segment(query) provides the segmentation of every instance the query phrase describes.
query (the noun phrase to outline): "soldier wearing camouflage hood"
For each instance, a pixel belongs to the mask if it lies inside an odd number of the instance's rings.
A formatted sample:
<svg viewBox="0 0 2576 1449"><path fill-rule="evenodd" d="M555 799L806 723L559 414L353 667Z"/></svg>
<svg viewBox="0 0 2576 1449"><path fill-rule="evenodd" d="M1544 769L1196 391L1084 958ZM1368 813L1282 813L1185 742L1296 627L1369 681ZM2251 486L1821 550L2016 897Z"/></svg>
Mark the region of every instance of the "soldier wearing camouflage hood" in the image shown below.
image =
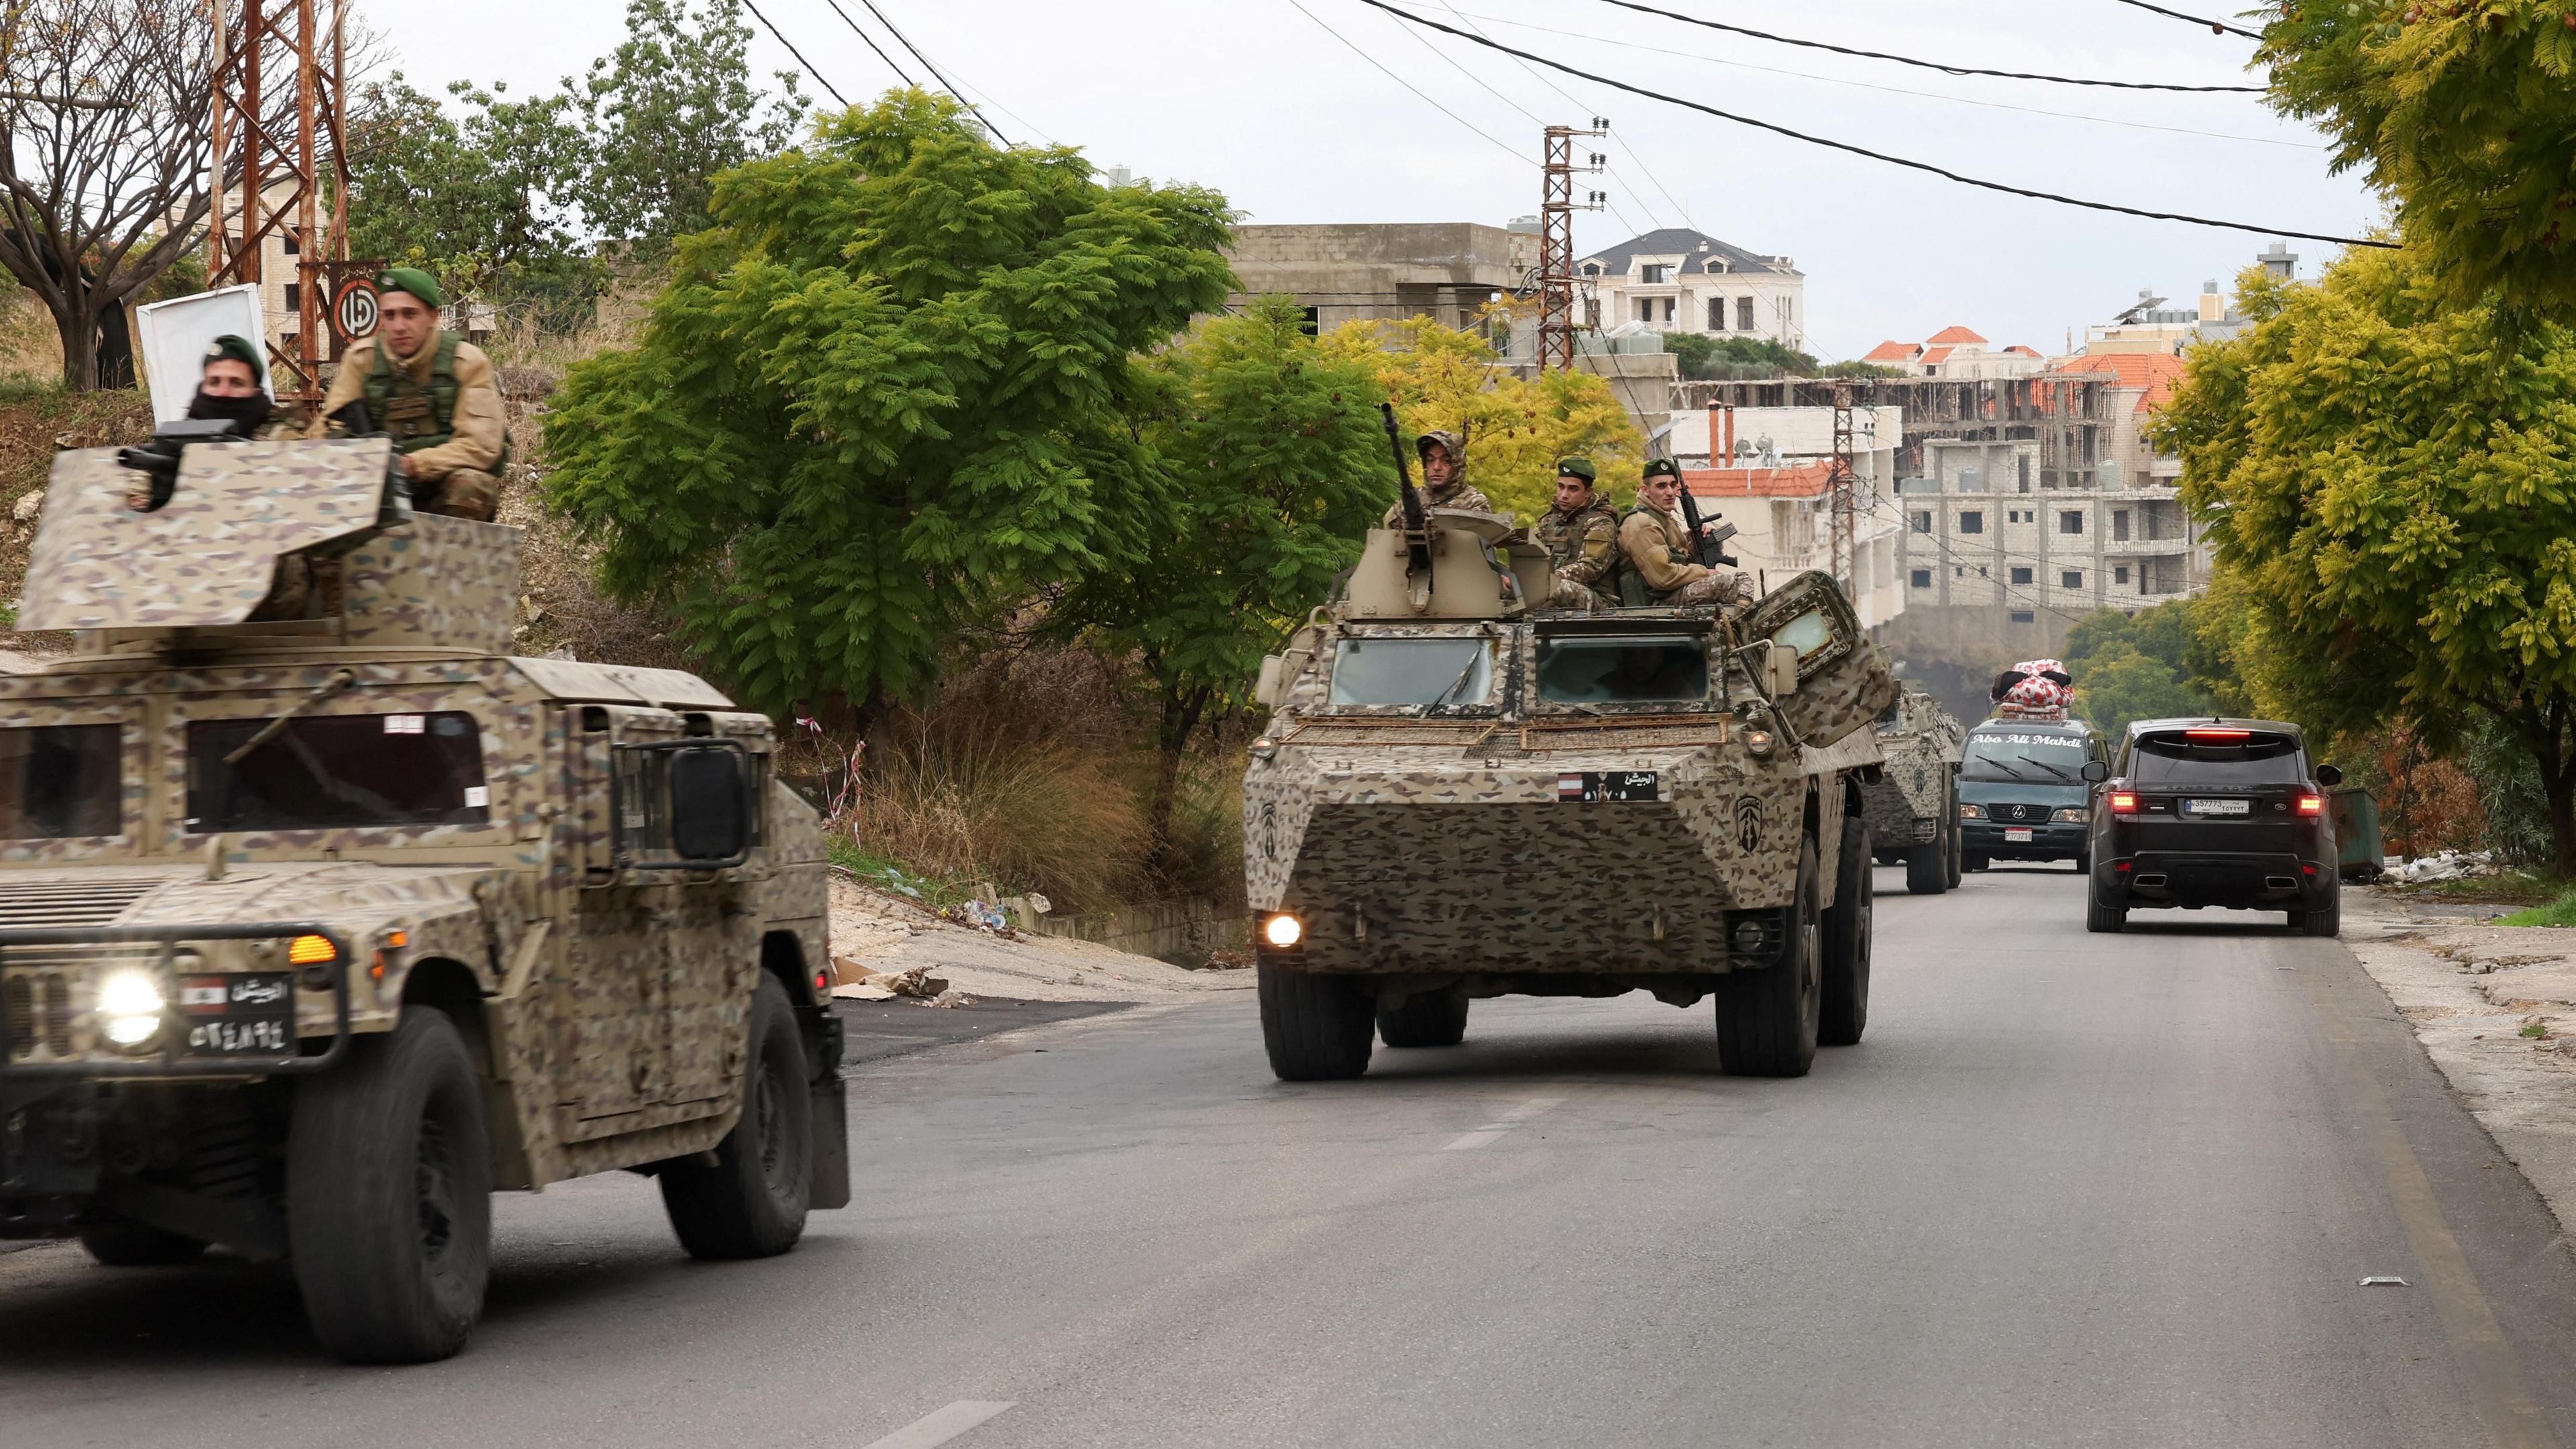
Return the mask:
<svg viewBox="0 0 2576 1449"><path fill-rule="evenodd" d="M1618 515L1606 497L1596 492L1596 470L1589 459L1571 455L1559 461L1554 507L1534 526L1535 539L1549 550L1555 576L1548 604L1557 608L1606 609L1618 607L1617 578L1620 556Z"/></svg>
<svg viewBox="0 0 2576 1449"><path fill-rule="evenodd" d="M1490 513L1496 511L1486 496L1466 482L1464 444L1459 434L1448 430L1434 430L1423 434L1416 440L1425 506ZM1387 513L1383 527L1398 528L1403 527L1403 510L1400 502Z"/></svg>
<svg viewBox="0 0 2576 1449"><path fill-rule="evenodd" d="M1625 564L1641 595L1635 603L1669 606L1746 602L1751 598L1750 579L1742 573L1697 563L1688 530L1677 509L1682 483L1678 465L1671 459L1655 459L1646 464L1636 506L1624 518L1618 533Z"/></svg>
<svg viewBox="0 0 2576 1449"><path fill-rule="evenodd" d="M490 522L498 509L499 473L508 456L505 418L491 363L481 350L438 327L438 311L445 303L434 278L419 269L396 266L378 276L379 324L375 332L350 347L321 410L324 419L345 425L344 409L363 401L371 429L392 435L418 511Z"/></svg>

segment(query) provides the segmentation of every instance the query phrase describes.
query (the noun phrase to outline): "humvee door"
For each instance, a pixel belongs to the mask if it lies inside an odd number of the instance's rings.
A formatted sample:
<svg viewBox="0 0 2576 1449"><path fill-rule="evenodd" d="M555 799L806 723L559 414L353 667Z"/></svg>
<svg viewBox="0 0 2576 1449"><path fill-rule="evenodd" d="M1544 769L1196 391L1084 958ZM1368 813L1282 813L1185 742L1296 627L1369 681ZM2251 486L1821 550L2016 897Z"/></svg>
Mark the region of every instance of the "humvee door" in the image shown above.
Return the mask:
<svg viewBox="0 0 2576 1449"><path fill-rule="evenodd" d="M1798 655L1796 689L1773 703L1798 742L1812 748L1825 748L1872 721L1896 698L1897 684L1885 655L1869 640L1844 594L1828 575L1811 571L1800 574L1752 605L1738 622L1739 635L1747 641L1765 639L1794 648Z"/></svg>

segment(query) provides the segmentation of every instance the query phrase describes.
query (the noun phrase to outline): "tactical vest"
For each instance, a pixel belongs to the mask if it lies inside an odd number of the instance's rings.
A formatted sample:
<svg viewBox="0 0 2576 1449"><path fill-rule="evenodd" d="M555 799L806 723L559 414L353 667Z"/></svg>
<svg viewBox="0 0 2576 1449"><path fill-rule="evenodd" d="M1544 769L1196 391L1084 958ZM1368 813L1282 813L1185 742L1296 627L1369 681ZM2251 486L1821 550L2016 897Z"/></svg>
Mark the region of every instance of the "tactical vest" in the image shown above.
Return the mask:
<svg viewBox="0 0 2576 1449"><path fill-rule="evenodd" d="M1661 605L1670 599L1678 590L1655 590L1648 586L1642 573L1627 564L1622 547L1619 576L1619 593L1622 607L1649 607ZM1667 544L1668 560L1677 567L1697 562L1687 549ZM1623 530L1627 518L1638 513L1654 513L1647 505L1637 504L1618 515Z"/></svg>
<svg viewBox="0 0 2576 1449"><path fill-rule="evenodd" d="M363 384L370 420L394 439L396 452L406 454L449 443L453 438L453 417L460 389L455 373L455 359L459 338L442 330L435 345L429 381L425 387L412 379L408 369L396 370L388 343L378 344ZM509 459L509 439L505 428L500 455L489 470L497 474Z"/></svg>

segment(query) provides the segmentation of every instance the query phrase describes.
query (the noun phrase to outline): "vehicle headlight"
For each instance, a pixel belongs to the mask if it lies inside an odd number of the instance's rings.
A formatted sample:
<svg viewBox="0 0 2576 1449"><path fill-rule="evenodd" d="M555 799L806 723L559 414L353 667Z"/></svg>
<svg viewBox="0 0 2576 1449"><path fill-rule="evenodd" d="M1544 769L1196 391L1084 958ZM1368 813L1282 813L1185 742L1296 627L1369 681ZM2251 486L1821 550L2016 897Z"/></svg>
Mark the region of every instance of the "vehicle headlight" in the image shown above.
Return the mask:
<svg viewBox="0 0 2576 1449"><path fill-rule="evenodd" d="M1961 803L1958 807L1958 817L1962 819L1986 819L1986 814L1982 806L1971 803Z"/></svg>
<svg viewBox="0 0 2576 1449"><path fill-rule="evenodd" d="M1770 730L1755 727L1746 729L1743 734L1743 742L1748 752L1758 758L1768 757L1774 750L1774 737Z"/></svg>
<svg viewBox="0 0 2576 1449"><path fill-rule="evenodd" d="M1302 938L1303 930L1302 923L1293 915L1283 913L1270 916L1262 927L1263 938L1273 947L1284 949L1296 946Z"/></svg>
<svg viewBox="0 0 2576 1449"><path fill-rule="evenodd" d="M149 1041L161 1028L167 1001L156 978L146 972L128 969L111 974L101 983L95 1008L105 1036L117 1046L134 1047Z"/></svg>
<svg viewBox="0 0 2576 1449"><path fill-rule="evenodd" d="M2052 822L2063 823L2086 823L2089 819L2088 808L2077 807L2055 809L2050 818Z"/></svg>
<svg viewBox="0 0 2576 1449"><path fill-rule="evenodd" d="M1249 747L1250 754L1255 758L1265 760L1272 758L1277 752L1277 741L1270 737L1264 736L1254 740Z"/></svg>

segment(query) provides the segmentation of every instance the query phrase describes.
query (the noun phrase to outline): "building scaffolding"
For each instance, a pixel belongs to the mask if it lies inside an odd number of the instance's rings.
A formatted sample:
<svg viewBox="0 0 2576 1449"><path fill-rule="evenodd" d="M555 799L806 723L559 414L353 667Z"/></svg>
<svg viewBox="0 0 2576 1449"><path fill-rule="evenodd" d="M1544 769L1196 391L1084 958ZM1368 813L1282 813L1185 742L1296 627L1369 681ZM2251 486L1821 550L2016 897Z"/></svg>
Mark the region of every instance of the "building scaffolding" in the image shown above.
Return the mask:
<svg viewBox="0 0 2576 1449"><path fill-rule="evenodd" d="M1592 152L1586 163L1578 167L1573 146L1576 137L1597 138L1606 135L1608 121L1595 117L1588 130L1559 125L1544 129L1540 250L1538 271L1539 317L1536 359L1539 372L1572 370L1575 364L1574 257L1571 216L1578 210L1599 210L1606 200L1602 192L1590 191L1584 202L1576 202L1573 180L1578 171L1596 175L1605 165L1605 156Z"/></svg>
<svg viewBox="0 0 2576 1449"><path fill-rule="evenodd" d="M295 327L289 335L282 318L272 322L265 343L280 385L272 388L281 399L317 404L322 397L320 366L340 352L330 339L333 288L347 262L345 107L345 0L213 0L214 58L209 112L213 210L208 230L209 285L261 284L269 240L278 239L280 260L291 260L295 280L286 292Z"/></svg>

